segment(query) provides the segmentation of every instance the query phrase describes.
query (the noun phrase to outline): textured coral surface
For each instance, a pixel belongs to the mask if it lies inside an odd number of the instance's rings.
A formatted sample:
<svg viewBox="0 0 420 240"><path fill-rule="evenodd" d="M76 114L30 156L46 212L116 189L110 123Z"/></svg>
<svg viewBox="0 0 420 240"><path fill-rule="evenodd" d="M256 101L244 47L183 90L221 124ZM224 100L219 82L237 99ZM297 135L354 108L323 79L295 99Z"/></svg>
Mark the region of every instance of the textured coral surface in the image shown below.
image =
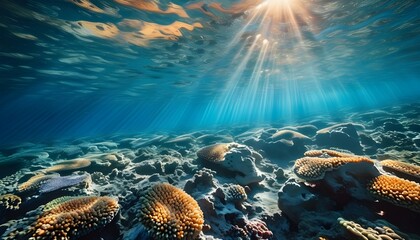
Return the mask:
<svg viewBox="0 0 420 240"><path fill-rule="evenodd" d="M108 197L101 197L92 196L88 197L63 197L55 200L46 205L45 210L36 220L34 223L24 229L23 231L17 230L9 232L6 236L2 236L6 239L23 239L27 237L30 237L34 239L76 239L106 225L111 222L119 210L119 206L116 199Z"/></svg>
<svg viewBox="0 0 420 240"><path fill-rule="evenodd" d="M399 161L393 160L384 160L379 163L383 166L384 170L388 170L399 172L405 174L410 175L420 180L420 166Z"/></svg>
<svg viewBox="0 0 420 240"><path fill-rule="evenodd" d="M294 167L294 171L298 177L308 181L321 180L324 176L326 171L330 171L343 165L350 163L358 163L365 162L373 164L373 161L368 158L364 157L355 156L353 157L333 157L329 158L313 157L306 157L296 160Z"/></svg>
<svg viewBox="0 0 420 240"><path fill-rule="evenodd" d="M393 176L381 175L371 180L367 187L372 194L380 199L390 202L398 206L404 207L409 209L413 211L420 212L420 184Z"/></svg>
<svg viewBox="0 0 420 240"><path fill-rule="evenodd" d="M196 239L201 231L203 226L204 220L203 213L195 200L182 190L166 183L157 184L149 189L145 195L141 200L141 205L140 220L146 227L152 236L156 239Z"/></svg>

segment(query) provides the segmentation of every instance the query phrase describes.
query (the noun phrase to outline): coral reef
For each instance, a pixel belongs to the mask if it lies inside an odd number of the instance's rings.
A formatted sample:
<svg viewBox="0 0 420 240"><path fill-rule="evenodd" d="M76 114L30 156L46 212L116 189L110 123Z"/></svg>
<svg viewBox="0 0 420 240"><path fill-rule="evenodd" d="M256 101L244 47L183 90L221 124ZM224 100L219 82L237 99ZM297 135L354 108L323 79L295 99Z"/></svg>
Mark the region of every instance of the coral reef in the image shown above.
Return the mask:
<svg viewBox="0 0 420 240"><path fill-rule="evenodd" d="M41 184L48 180L52 178L58 177L60 175L56 174L45 175L41 173L32 177L25 182L19 185L18 187L18 191L20 192L36 190L41 186Z"/></svg>
<svg viewBox="0 0 420 240"><path fill-rule="evenodd" d="M240 203L246 200L247 200L247 195L244 187L243 187L239 185L231 185L226 188L225 193L226 197L225 197L227 202L229 202Z"/></svg>
<svg viewBox="0 0 420 240"><path fill-rule="evenodd" d="M387 226L379 226L367 227L363 227L359 224L353 221L346 220L340 217L337 220L341 226L345 229L348 234L348 239L354 240L352 239L368 240L372 239L385 240L401 240L405 239L396 233L394 230Z"/></svg>
<svg viewBox="0 0 420 240"><path fill-rule="evenodd" d="M87 187L89 186L92 180L90 174L87 173L82 175L59 176L53 177L48 179L41 183L39 188L39 192L44 193L51 192L60 189L78 185L83 184Z"/></svg>
<svg viewBox="0 0 420 240"><path fill-rule="evenodd" d="M160 183L162 184L157 184L150 188L140 200L141 206L139 219L149 232L154 239L196 239L201 231L204 223L204 216L197 202L190 196L182 190L166 183Z"/></svg>
<svg viewBox="0 0 420 240"><path fill-rule="evenodd" d="M217 172L210 170L212 169L203 168L195 173L193 177L193 179L187 181L184 187L184 191L191 194L195 191L208 191L208 190L216 187L216 184L214 180L214 176Z"/></svg>
<svg viewBox="0 0 420 240"><path fill-rule="evenodd" d="M13 194L6 194L0 196L0 205L4 206L7 209L19 209L20 204L22 203L22 199L18 196Z"/></svg>
<svg viewBox="0 0 420 240"><path fill-rule="evenodd" d="M243 223L238 225L234 225L226 232L226 236L228 236L233 239L255 240L259 240L270 239L273 237L273 233L269 230L265 222L262 221L258 219L255 219L251 220L247 220Z"/></svg>
<svg viewBox="0 0 420 240"><path fill-rule="evenodd" d="M360 163L365 162L373 165L373 161L365 157L354 156L352 157L333 157L329 158L313 157L307 157L301 158L296 161L294 165L294 171L297 176L307 181L313 181L323 179L326 172L331 171L343 165L351 163ZM312 152L309 154L313 154Z"/></svg>
<svg viewBox="0 0 420 240"><path fill-rule="evenodd" d="M393 176L384 175L380 175L370 181L367 187L370 193L382 200L387 201L395 205L410 209L411 210L416 212L420 212L420 184L415 182L403 179Z"/></svg>
<svg viewBox="0 0 420 240"><path fill-rule="evenodd" d="M236 145L235 143L221 143L212 145L203 148L198 151L197 152L197 157L206 161L215 162L223 161L224 158L226 154L230 149Z"/></svg>
<svg viewBox="0 0 420 240"><path fill-rule="evenodd" d="M409 175L411 177L420 181L420 166L399 161L393 160L384 160L380 162L380 163L384 170L390 172L395 172L400 174L403 176Z"/></svg>
<svg viewBox="0 0 420 240"><path fill-rule="evenodd" d="M208 165L209 167L221 172L226 171L230 172L226 175L234 175L235 180L241 185L245 185L262 181L265 178L255 164L256 158L262 157L259 154L252 150L248 147L244 145L235 143L224 143L222 144L217 144L205 147L199 150L197 153L198 158L204 161L204 165Z"/></svg>
<svg viewBox="0 0 420 240"><path fill-rule="evenodd" d="M63 197L55 200L47 204L44 209L42 214L36 218L35 222L28 226L24 226L23 229L19 226L14 226L10 227L3 236L4 240L21 239L71 239L83 236L95 230L103 227L112 221L119 210L118 200L110 197L100 197L93 196L89 197Z"/></svg>
<svg viewBox="0 0 420 240"><path fill-rule="evenodd" d="M420 239L419 189L418 184L420 157L416 139L420 138L418 125L420 105L416 109L403 112L398 108L363 115L357 114L335 120L319 117L291 126L280 123L260 127L236 126L218 131L199 131L182 134L144 133L91 138L83 138L53 143L32 143L0 148L0 226L0 236L6 239L55 239L84 239L94 240L183 239L231 240L246 239L357 239L337 221L339 217L352 220L364 229L372 229L372 236L380 235L384 239L392 239L393 232L404 239ZM355 141L346 146L343 141L350 137ZM104 198L98 196L116 196L120 201ZM346 123L332 126L345 118ZM354 148L363 152L351 152ZM356 141L362 148L355 147Z"/></svg>

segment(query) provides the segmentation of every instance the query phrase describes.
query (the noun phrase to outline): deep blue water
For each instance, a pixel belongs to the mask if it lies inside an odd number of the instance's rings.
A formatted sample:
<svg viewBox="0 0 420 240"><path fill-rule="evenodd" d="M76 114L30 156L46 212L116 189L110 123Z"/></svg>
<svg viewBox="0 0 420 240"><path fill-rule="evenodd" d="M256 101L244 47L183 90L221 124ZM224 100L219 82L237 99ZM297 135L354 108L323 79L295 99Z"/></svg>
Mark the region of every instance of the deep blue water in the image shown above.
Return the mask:
<svg viewBox="0 0 420 240"><path fill-rule="evenodd" d="M340 1L312 0L224 1L160 1L141 6L141 1L120 0L116 1L20 1L2 0L0 14L0 145L31 141L48 141L62 138L162 131L186 131L245 125L274 124L303 121L320 115L338 118L346 112L367 110L404 103L418 102L420 95L420 7L419 1Z"/></svg>

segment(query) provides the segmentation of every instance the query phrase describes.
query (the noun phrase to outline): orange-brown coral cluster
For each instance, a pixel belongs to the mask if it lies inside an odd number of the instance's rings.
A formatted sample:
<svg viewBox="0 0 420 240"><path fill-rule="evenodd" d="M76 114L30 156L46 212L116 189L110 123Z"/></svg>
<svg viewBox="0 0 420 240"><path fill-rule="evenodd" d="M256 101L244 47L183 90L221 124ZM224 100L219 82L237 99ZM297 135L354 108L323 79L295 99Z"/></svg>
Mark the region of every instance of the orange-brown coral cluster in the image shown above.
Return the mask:
<svg viewBox="0 0 420 240"><path fill-rule="evenodd" d="M220 144L216 144L208 146L207 146L199 150L197 153L198 158L208 161L213 162L218 162L224 159L224 157L231 147L233 143L218 143Z"/></svg>
<svg viewBox="0 0 420 240"><path fill-rule="evenodd" d="M60 198L47 205L44 212L37 218L35 222L26 229L22 231L17 230L9 232L5 238L6 239L20 239L28 236L31 239L70 239L77 238L104 226L112 221L119 210L119 206L116 199L109 197L103 197L91 196L89 197L66 197Z"/></svg>
<svg viewBox="0 0 420 240"><path fill-rule="evenodd" d="M398 206L404 207L416 212L420 212L420 184L415 182L403 179L393 176L381 175L371 180L367 187L368 191L378 198L392 203Z"/></svg>
<svg viewBox="0 0 420 240"><path fill-rule="evenodd" d="M151 187L141 199L140 221L148 230L151 236L155 239L196 239L201 231L204 223L204 216L197 202L189 195L182 190L166 183L161 183Z"/></svg>
<svg viewBox="0 0 420 240"><path fill-rule="evenodd" d="M420 166L415 165L394 160L384 160L380 162L380 163L385 171L397 172L399 173L406 174L419 179L420 181Z"/></svg>
<svg viewBox="0 0 420 240"><path fill-rule="evenodd" d="M350 157L333 157L329 158L313 157L306 157L296 160L294 167L294 172L298 177L308 181L313 181L323 179L326 171L330 171L343 165L350 163L363 163L361 162L369 163L373 165L373 161L369 158L357 156L352 156Z"/></svg>
<svg viewBox="0 0 420 240"><path fill-rule="evenodd" d="M0 205L4 206L7 209L19 209L19 207L22 202L21 198L19 196L12 194L6 194L0 196Z"/></svg>

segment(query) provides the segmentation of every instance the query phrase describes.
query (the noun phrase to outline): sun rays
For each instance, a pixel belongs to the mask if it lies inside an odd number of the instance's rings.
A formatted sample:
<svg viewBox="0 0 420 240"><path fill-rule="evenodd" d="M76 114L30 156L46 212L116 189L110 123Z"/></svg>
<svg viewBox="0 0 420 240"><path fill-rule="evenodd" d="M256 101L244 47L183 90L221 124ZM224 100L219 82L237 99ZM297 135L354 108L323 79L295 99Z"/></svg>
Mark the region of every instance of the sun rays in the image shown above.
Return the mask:
<svg viewBox="0 0 420 240"><path fill-rule="evenodd" d="M312 35L315 28L314 17L308 10L310 2L303 0L266 0L245 10L241 24L242 27L237 30L226 48L226 55L234 55L232 62L235 66L229 74L224 89L219 97L209 105L207 111L209 115L202 118L206 119L218 111L217 117L221 122L242 121L264 121L264 119L271 119L276 112L273 108L282 108L282 114L286 114L302 100L296 83L299 73L308 72L310 77L311 67L301 68L305 63L308 54L306 50L306 35Z"/></svg>

